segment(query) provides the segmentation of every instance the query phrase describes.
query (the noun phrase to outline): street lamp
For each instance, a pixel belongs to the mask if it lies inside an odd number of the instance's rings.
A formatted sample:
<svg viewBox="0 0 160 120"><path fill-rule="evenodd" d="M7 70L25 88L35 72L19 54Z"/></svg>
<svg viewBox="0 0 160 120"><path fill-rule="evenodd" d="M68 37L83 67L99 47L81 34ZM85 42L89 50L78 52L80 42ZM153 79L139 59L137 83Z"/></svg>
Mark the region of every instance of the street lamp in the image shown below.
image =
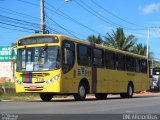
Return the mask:
<svg viewBox="0 0 160 120"><path fill-rule="evenodd" d="M66 2L73 1L71 0L63 0Z"/></svg>

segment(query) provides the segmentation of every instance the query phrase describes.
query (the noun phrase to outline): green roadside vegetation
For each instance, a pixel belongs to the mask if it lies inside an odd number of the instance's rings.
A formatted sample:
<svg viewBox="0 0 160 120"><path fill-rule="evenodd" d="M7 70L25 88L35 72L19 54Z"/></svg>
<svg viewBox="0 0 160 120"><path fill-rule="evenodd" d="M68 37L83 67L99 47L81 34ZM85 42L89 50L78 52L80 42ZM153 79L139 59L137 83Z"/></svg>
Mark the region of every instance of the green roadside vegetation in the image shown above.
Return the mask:
<svg viewBox="0 0 160 120"><path fill-rule="evenodd" d="M39 99L39 94L37 93L16 93L15 90L15 86L14 82L7 82L3 83L0 83L0 101L10 100L8 101L12 100L10 101L29 101L37 99Z"/></svg>
<svg viewBox="0 0 160 120"><path fill-rule="evenodd" d="M15 90L15 86L14 82L7 82L3 83L0 83L0 101L30 101L38 99L40 99L39 94L40 93L16 93ZM65 95L60 95L62 96L55 95L54 98L66 98L69 96Z"/></svg>
<svg viewBox="0 0 160 120"><path fill-rule="evenodd" d="M17 93L9 94L11 93L7 94L9 93L3 94L5 93L1 94L0 95L0 101L31 101L37 99L39 99L39 95L37 93L33 94L29 93Z"/></svg>
<svg viewBox="0 0 160 120"><path fill-rule="evenodd" d="M0 83L0 88L5 87L9 87L12 88L10 87L14 88L15 87L15 83L13 82L6 82L4 83Z"/></svg>

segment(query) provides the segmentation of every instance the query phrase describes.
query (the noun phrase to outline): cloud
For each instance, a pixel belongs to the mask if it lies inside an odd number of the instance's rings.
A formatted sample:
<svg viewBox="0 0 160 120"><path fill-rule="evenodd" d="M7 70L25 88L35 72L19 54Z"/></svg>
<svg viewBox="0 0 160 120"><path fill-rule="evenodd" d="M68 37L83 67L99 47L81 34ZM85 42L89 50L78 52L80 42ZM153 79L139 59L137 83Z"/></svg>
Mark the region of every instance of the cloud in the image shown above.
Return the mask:
<svg viewBox="0 0 160 120"><path fill-rule="evenodd" d="M142 14L146 15L154 12L158 12L160 9L160 3L154 3L150 4L144 7L140 6L139 9L141 10Z"/></svg>

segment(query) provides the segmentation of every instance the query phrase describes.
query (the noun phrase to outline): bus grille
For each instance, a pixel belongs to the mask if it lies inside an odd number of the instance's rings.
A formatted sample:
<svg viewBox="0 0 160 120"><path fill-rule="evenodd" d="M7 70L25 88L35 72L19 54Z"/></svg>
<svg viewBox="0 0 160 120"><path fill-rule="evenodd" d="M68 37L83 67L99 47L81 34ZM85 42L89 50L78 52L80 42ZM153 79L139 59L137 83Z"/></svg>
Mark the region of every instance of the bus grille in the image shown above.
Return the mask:
<svg viewBox="0 0 160 120"><path fill-rule="evenodd" d="M36 89L30 89L30 87L24 87L26 91L39 91L43 90L43 87L36 87Z"/></svg>

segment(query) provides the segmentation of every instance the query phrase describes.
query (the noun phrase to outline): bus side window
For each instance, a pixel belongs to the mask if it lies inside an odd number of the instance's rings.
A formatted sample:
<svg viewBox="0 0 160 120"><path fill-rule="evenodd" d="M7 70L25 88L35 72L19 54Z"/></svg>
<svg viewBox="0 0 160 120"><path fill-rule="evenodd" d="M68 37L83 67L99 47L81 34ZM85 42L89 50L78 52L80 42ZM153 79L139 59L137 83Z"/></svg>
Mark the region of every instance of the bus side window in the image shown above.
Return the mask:
<svg viewBox="0 0 160 120"><path fill-rule="evenodd" d="M110 51L106 51L105 54L105 62L106 68L113 69L115 69L115 53Z"/></svg>
<svg viewBox="0 0 160 120"><path fill-rule="evenodd" d="M126 70L132 72L138 71L137 70L136 66L137 62L136 64L136 59L134 57L130 56L126 56Z"/></svg>
<svg viewBox="0 0 160 120"><path fill-rule="evenodd" d="M140 60L138 59L136 59L136 72L140 72Z"/></svg>
<svg viewBox="0 0 160 120"><path fill-rule="evenodd" d="M78 44L77 47L78 52L76 53L78 53L77 56L78 60L78 64L82 66L91 66L91 48L87 46Z"/></svg>
<svg viewBox="0 0 160 120"><path fill-rule="evenodd" d="M117 54L116 58L117 64L116 63L117 70L125 70L125 56L123 54L117 53Z"/></svg>
<svg viewBox="0 0 160 120"><path fill-rule="evenodd" d="M104 59L103 50L97 49L93 49L93 66L95 66L99 68L105 67L104 66Z"/></svg>
<svg viewBox="0 0 160 120"><path fill-rule="evenodd" d="M141 59L140 62L140 68L142 73L147 73L147 60Z"/></svg>
<svg viewBox="0 0 160 120"><path fill-rule="evenodd" d="M62 44L62 67L63 73L66 73L72 69L74 65L75 61L75 47L74 42L70 41L64 40Z"/></svg>

